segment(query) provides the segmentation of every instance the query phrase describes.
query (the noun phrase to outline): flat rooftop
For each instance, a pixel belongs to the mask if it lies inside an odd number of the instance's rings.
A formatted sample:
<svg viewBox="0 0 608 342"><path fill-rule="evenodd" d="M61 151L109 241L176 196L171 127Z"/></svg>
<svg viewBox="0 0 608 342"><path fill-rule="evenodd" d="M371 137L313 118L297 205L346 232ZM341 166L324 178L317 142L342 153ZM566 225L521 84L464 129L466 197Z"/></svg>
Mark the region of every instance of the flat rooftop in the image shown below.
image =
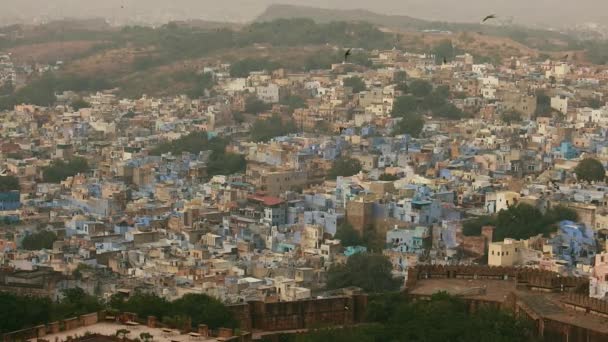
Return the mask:
<svg viewBox="0 0 608 342"><path fill-rule="evenodd" d="M68 337L83 336L86 334L97 334L115 337L117 330L124 329L131 331L126 337L133 339L139 337L141 333L148 333L152 335L155 342L190 342L195 341L214 342L225 341L225 338L196 336L197 334L182 334L177 330L173 329L155 328L151 328L142 324L133 325L110 322L100 322L92 325L80 327L76 329L65 331L55 334L49 334L42 338L51 341L67 341ZM37 342L38 338L27 340L31 342Z"/></svg>
<svg viewBox="0 0 608 342"><path fill-rule="evenodd" d="M508 294L516 291L516 285L514 281L491 280L455 279L438 279L419 279L416 284L409 292L414 295L431 295L440 292L446 292L452 295L501 302L505 299Z"/></svg>
<svg viewBox="0 0 608 342"><path fill-rule="evenodd" d="M446 292L450 294L467 298L499 302L503 302L509 293L515 293L518 301L524 304L537 314L545 318L603 333L608 334L608 318L573 309L560 301L561 294L516 289L516 282L507 280L480 280L435 278L437 279L419 279L412 289L409 289L409 293L415 295L431 295L438 292Z"/></svg>

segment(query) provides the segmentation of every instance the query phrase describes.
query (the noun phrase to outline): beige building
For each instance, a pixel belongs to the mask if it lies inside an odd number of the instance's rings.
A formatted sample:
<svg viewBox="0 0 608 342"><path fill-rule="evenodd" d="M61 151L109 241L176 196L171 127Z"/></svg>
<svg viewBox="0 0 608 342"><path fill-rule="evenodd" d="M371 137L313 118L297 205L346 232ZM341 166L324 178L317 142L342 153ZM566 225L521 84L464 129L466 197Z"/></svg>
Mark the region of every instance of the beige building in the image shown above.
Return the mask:
<svg viewBox="0 0 608 342"><path fill-rule="evenodd" d="M280 169L264 164L250 163L251 165L248 164L246 174L248 181L256 187L260 191L270 196L278 196L287 191L305 188L308 181L307 172L290 169Z"/></svg>
<svg viewBox="0 0 608 342"><path fill-rule="evenodd" d="M499 192L488 193L486 194L485 207L486 211L490 213L497 213L501 211L510 208L508 207L518 203L520 197L519 193L511 191L497 191Z"/></svg>
<svg viewBox="0 0 608 342"><path fill-rule="evenodd" d="M532 240L522 240L506 239L502 242L495 242L490 244L488 250L488 265L493 266L503 266L508 267L520 265L526 265L540 262L543 254L542 252L531 248Z"/></svg>

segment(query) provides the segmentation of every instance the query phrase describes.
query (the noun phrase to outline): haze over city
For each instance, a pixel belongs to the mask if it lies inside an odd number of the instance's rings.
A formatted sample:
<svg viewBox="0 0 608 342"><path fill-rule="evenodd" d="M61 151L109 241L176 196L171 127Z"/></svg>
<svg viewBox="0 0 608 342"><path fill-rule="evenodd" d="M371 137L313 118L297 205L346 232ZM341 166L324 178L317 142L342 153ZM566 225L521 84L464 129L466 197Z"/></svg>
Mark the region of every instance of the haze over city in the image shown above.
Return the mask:
<svg viewBox="0 0 608 342"><path fill-rule="evenodd" d="M57 342L413 342L607 342L608 333L608 26L604 25L608 3L602 1L496 0L284 0L281 5L268 0L0 0L0 341Z"/></svg>
<svg viewBox="0 0 608 342"><path fill-rule="evenodd" d="M27 22L52 19L101 17L121 22L139 20L156 24L172 20L195 19L241 22L251 21L271 4L285 4L338 9L364 9L384 14L405 15L423 19L444 21L475 22L488 13L495 13L506 19L512 19L514 23L559 28L564 26L591 22L604 23L608 9L608 2L601 0L564 1L560 0L513 0L509 1L495 0L382 0L373 1L355 0L229 0L225 1L205 0L106 0L102 1L90 0L3 0L0 20L6 23Z"/></svg>

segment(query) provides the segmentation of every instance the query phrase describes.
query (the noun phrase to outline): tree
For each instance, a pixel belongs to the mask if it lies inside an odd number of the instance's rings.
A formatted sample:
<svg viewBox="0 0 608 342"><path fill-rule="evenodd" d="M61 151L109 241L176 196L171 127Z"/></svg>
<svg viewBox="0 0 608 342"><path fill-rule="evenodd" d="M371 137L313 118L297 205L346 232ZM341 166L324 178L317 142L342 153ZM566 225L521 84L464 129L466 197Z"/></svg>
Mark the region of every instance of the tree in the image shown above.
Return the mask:
<svg viewBox="0 0 608 342"><path fill-rule="evenodd" d="M536 93L536 100L537 106L535 110L535 115L538 116L545 116L550 113L551 113L551 98L545 94L542 90L538 90Z"/></svg>
<svg viewBox="0 0 608 342"><path fill-rule="evenodd" d="M360 172L362 168L360 161L356 159L347 157L342 157L335 160L334 161L328 175L328 179L334 179L340 176L345 177L349 177L354 175Z"/></svg>
<svg viewBox="0 0 608 342"><path fill-rule="evenodd" d="M155 316L160 320L168 324L176 327L185 328L184 325L190 317L193 327L203 323L214 329L220 327L236 327L236 322L230 311L219 301L207 295L201 294L187 294L180 298L172 302L153 294L137 292L126 300L120 295L116 295L112 296L109 302L109 307L115 310L135 313L140 317Z"/></svg>
<svg viewBox="0 0 608 342"><path fill-rule="evenodd" d="M248 97L247 98L245 102L245 112L252 114L259 114L268 110L272 108L272 105L264 102L253 95Z"/></svg>
<svg viewBox="0 0 608 342"><path fill-rule="evenodd" d="M453 60L458 53L457 49L455 49L451 41L446 39L442 41L432 49L432 52L435 56L435 62L438 64L442 64L444 59L448 60Z"/></svg>
<svg viewBox="0 0 608 342"><path fill-rule="evenodd" d="M354 229L352 225L347 222L344 222L338 226L336 233L334 237L335 238L341 241L341 245L345 247L352 246L360 246L364 244L358 232Z"/></svg>
<svg viewBox="0 0 608 342"><path fill-rule="evenodd" d="M327 285L328 289L337 289L352 286L360 287L367 292L381 292L398 290L400 286L400 282L392 277L392 265L388 258L382 255L370 254L365 253L363 254L356 254L349 257L345 265L336 265L329 269Z"/></svg>
<svg viewBox="0 0 608 342"><path fill-rule="evenodd" d="M393 82L397 84L405 83L407 80L407 75L406 71L400 70L398 71L396 71L393 75Z"/></svg>
<svg viewBox="0 0 608 342"><path fill-rule="evenodd" d="M185 294L185 295L171 303L171 311L191 318L193 326L197 326L200 324L207 324L210 328L215 329L221 327L233 328L237 326L237 323L229 310L221 302L216 299L204 294Z"/></svg>
<svg viewBox="0 0 608 342"><path fill-rule="evenodd" d="M209 176L220 175L229 175L245 171L246 167L246 160L244 156L239 154L233 153L219 153L213 152L208 163L207 172Z"/></svg>
<svg viewBox="0 0 608 342"><path fill-rule="evenodd" d="M428 82L424 80L419 79L415 79L410 83L409 87L410 93L416 97L422 98L430 94L432 94L431 93L433 89L432 85Z"/></svg>
<svg viewBox="0 0 608 342"><path fill-rule="evenodd" d="M396 175L384 173L380 175L379 178L380 181L395 181L400 179L400 177Z"/></svg>
<svg viewBox="0 0 608 342"><path fill-rule="evenodd" d="M495 217L487 215L488 216L481 216L463 221L463 234L466 236L477 236L481 235L483 225L484 226L495 226L496 222Z"/></svg>
<svg viewBox="0 0 608 342"><path fill-rule="evenodd" d="M145 332L143 332L139 335L142 342L149 342L153 341L153 335L149 333Z"/></svg>
<svg viewBox="0 0 608 342"><path fill-rule="evenodd" d="M390 327L399 327L399 329L386 329L388 336L384 336L383 340L410 341L498 341L502 342L513 341L529 341L533 334L532 326L528 323L498 309L484 308L470 313L468 306L462 299L443 293L437 293L432 295L429 301L420 301L412 302L396 299L393 303L394 309L389 310L394 312L385 324Z"/></svg>
<svg viewBox="0 0 608 342"><path fill-rule="evenodd" d="M393 135L407 134L413 137L418 137L422 131L424 124L424 120L422 116L416 113L412 113L412 114L404 116L396 125L393 130Z"/></svg>
<svg viewBox="0 0 608 342"><path fill-rule="evenodd" d="M588 99L587 101L587 105L592 108L594 109L598 109L602 107L605 103L603 103L600 99L593 97L595 98Z"/></svg>
<svg viewBox="0 0 608 342"><path fill-rule="evenodd" d="M230 67L230 75L233 77L247 77L251 72L256 71L272 71L279 68L281 66L276 62L270 61L266 59L246 58L233 63Z"/></svg>
<svg viewBox="0 0 608 342"><path fill-rule="evenodd" d="M100 311L104 306L96 296L89 295L82 289L78 287L62 290L62 299L55 303L53 313L54 318L58 320L90 313Z"/></svg>
<svg viewBox="0 0 608 342"><path fill-rule="evenodd" d="M515 110L511 110L504 112L502 115L502 121L506 123L506 124L510 124L516 122L521 122L522 118L522 114L519 112Z"/></svg>
<svg viewBox="0 0 608 342"><path fill-rule="evenodd" d="M307 107L306 100L303 98L299 96L293 95L291 95L282 99L281 98L280 104L288 106L288 110L291 115L295 110L296 109L301 108L305 108Z"/></svg>
<svg viewBox="0 0 608 342"><path fill-rule="evenodd" d="M77 174L85 172L89 170L89 166L87 160L81 157L73 157L67 161L61 160L54 160L50 166L43 168L43 181L51 183L58 183L64 180L69 177L73 176Z"/></svg>
<svg viewBox="0 0 608 342"><path fill-rule="evenodd" d="M73 111L78 111L83 108L91 108L91 104L83 99L82 98L78 98L71 103L71 107L75 110Z"/></svg>
<svg viewBox="0 0 608 342"><path fill-rule="evenodd" d="M7 80L9 81L5 81L1 86L0 84L0 96L2 96L11 95L14 91L14 86L12 81L11 80Z"/></svg>
<svg viewBox="0 0 608 342"><path fill-rule="evenodd" d="M113 295L110 300L110 307L121 312L130 312L135 313L140 317L154 316L160 319L170 313L170 302L163 298L151 293L146 293L139 291L137 291L126 300L123 295L119 294Z"/></svg>
<svg viewBox="0 0 608 342"><path fill-rule="evenodd" d="M558 206L548 209L544 215L543 219L546 223L551 224L565 220L577 222L579 218L576 211L570 208L562 206L563 205L558 205Z"/></svg>
<svg viewBox="0 0 608 342"><path fill-rule="evenodd" d="M592 158L586 158L579 162L577 166L575 167L574 172L576 175L578 180L589 182L599 181L603 181L605 178L605 169L601 162L596 159Z"/></svg>
<svg viewBox="0 0 608 342"><path fill-rule="evenodd" d="M295 125L292 121L285 123L283 121L279 115L274 115L268 119L257 119L252 126L250 131L251 139L256 142L267 141L275 137L284 135L298 131L297 130Z"/></svg>
<svg viewBox="0 0 608 342"><path fill-rule="evenodd" d="M201 97L205 95L206 91L212 89L215 84L215 80L212 73L207 72L205 73L199 74L188 72L187 71L187 75L182 76L183 80L191 84L191 88L185 93L191 98L197 98Z"/></svg>
<svg viewBox="0 0 608 342"><path fill-rule="evenodd" d="M364 81L361 77L351 76L353 77L345 78L343 81L343 86L352 88L353 93L358 93L365 90L366 86Z"/></svg>
<svg viewBox="0 0 608 342"><path fill-rule="evenodd" d="M44 323L51 321L52 309L52 304L51 299L31 296L20 296L15 294L2 292L0 295L0 306L3 310L0 310L0 334L35 326Z"/></svg>
<svg viewBox="0 0 608 342"><path fill-rule="evenodd" d="M443 99L448 99L450 95L450 91L449 86L443 85L439 85L438 87L434 89L432 94L436 97Z"/></svg>
<svg viewBox="0 0 608 342"><path fill-rule="evenodd" d="M403 96L399 96L395 101L391 113L392 117L402 117L406 115L416 111L418 108L418 102L416 98L410 95Z"/></svg>
<svg viewBox="0 0 608 342"><path fill-rule="evenodd" d="M130 333L130 331L126 329L122 328L123 329L118 329L115 334L116 336L117 337L121 339L121 341L125 341L127 337Z"/></svg>
<svg viewBox="0 0 608 342"><path fill-rule="evenodd" d="M39 232L28 235L22 240L22 247L27 250L32 250L51 249L54 242L58 239L55 233L51 231L44 230Z"/></svg>
<svg viewBox="0 0 608 342"><path fill-rule="evenodd" d="M206 132L192 132L187 135L181 137L175 140L159 144L152 148L150 152L151 155L159 155L171 152L172 154L177 155L186 152L197 154L209 148L211 144Z"/></svg>
<svg viewBox="0 0 608 342"><path fill-rule="evenodd" d="M433 111L433 114L436 116L441 117L452 120L456 120L461 119L464 115L464 113L452 103L446 102L445 104L438 108Z"/></svg>
<svg viewBox="0 0 608 342"><path fill-rule="evenodd" d="M508 209L500 211L496 216L496 228L493 235L494 241L501 241L505 238L522 239L526 239L539 234L547 235L558 228L554 224L564 219L572 219L576 220L576 214L571 210L567 210L563 207L559 207L558 211L553 210L544 215L536 208L526 203L521 203L516 205L511 205Z"/></svg>
<svg viewBox="0 0 608 342"><path fill-rule="evenodd" d="M0 192L5 192L17 190L20 190L19 179L13 176L0 176Z"/></svg>

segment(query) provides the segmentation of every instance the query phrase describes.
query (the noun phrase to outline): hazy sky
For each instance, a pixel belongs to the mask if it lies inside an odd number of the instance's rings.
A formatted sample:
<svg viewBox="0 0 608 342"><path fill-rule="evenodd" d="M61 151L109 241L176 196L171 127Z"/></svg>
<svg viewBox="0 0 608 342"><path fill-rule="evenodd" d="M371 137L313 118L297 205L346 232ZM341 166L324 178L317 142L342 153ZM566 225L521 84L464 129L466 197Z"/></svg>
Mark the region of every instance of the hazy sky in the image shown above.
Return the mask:
<svg viewBox="0 0 608 342"><path fill-rule="evenodd" d="M0 0L0 26L18 21L31 22L32 19L53 19L69 17L102 17L123 20L128 19L161 22L178 19L199 19L223 21L249 21L259 14L271 3L295 4L318 7L343 8L353 9L360 8L371 10L379 13L409 15L413 17L438 20L476 22L487 13L495 13L505 18L513 17L515 23L543 25L554 27L592 21L601 23L608 22L608 0L602 0L446 0L347 0Z"/></svg>

